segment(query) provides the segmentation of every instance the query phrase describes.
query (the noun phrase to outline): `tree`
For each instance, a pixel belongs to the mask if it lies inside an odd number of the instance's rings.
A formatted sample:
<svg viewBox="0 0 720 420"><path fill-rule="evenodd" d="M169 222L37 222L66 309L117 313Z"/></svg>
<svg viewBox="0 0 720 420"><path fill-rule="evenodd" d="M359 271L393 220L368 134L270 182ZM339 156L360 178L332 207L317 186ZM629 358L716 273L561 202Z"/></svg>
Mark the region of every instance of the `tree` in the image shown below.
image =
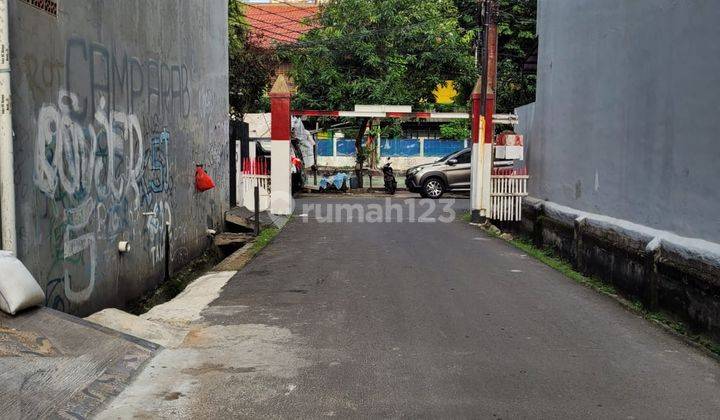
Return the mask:
<svg viewBox="0 0 720 420"><path fill-rule="evenodd" d="M462 140L470 138L471 133L469 121L463 120L461 121L457 121L444 124L440 126L440 138L445 139Z"/></svg>
<svg viewBox="0 0 720 420"><path fill-rule="evenodd" d="M512 113L515 108L535 101L536 76L535 71L527 72L523 69L523 65L536 50L538 45L536 34L536 0L499 0L500 12L498 23L499 47L497 107L499 113Z"/></svg>
<svg viewBox="0 0 720 420"><path fill-rule="evenodd" d="M298 87L293 106L310 109L352 109L354 104L403 104L426 108L434 101L433 91L439 83L449 80L471 83L476 79L471 44L473 35L458 24L458 12L451 0L331 0L321 10L317 18L317 27L303 36L291 55L293 80ZM362 140L369 121L363 119L355 139L357 153L356 172L362 187L362 166L364 159Z"/></svg>
<svg viewBox="0 0 720 420"><path fill-rule="evenodd" d="M260 110L262 106L262 99L279 63L278 55L274 50L261 47L258 36L252 35L244 18L243 11L244 5L238 0L228 0L228 7L229 12L228 21L229 55L229 98L231 115L241 116L245 113Z"/></svg>
<svg viewBox="0 0 720 420"><path fill-rule="evenodd" d="M534 52L537 47L536 26L536 0L499 0L498 35L498 69L497 113L512 113L516 107L535 101L536 76L534 71L528 72L524 71L523 65ZM460 13L459 21L461 26L467 31L477 34L482 46L482 35L478 30L478 21L479 5L478 0L453 0ZM463 85L461 89L465 94L472 89L472 85Z"/></svg>

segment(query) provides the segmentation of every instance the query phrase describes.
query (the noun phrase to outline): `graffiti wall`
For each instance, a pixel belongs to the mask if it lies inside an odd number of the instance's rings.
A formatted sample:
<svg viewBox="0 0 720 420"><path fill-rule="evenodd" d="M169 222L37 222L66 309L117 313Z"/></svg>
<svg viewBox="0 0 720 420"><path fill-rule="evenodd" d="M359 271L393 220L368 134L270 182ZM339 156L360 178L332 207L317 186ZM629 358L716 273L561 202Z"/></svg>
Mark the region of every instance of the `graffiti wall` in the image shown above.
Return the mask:
<svg viewBox="0 0 720 420"><path fill-rule="evenodd" d="M109 306L122 306L157 284L164 277L166 250L172 271L180 268L208 247L207 228L219 228L228 203L227 5L223 0L209 0L188 2L124 0L64 0L54 15L20 1L11 2L11 60L13 67L13 121L15 136L19 255L46 291L48 306L81 315ZM194 187L195 164L202 164L218 185L214 190L198 194ZM118 244L124 240L130 243L130 252L119 253Z"/></svg>

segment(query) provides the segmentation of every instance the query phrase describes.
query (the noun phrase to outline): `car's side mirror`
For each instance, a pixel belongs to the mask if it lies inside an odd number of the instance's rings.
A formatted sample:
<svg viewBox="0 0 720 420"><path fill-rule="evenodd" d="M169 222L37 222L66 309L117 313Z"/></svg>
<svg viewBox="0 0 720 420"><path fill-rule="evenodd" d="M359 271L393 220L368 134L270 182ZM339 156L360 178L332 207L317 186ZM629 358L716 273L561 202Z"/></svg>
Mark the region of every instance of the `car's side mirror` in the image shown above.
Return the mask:
<svg viewBox="0 0 720 420"><path fill-rule="evenodd" d="M454 159L449 159L447 162L447 163L449 166L453 166L457 164L458 163L457 159L453 158Z"/></svg>

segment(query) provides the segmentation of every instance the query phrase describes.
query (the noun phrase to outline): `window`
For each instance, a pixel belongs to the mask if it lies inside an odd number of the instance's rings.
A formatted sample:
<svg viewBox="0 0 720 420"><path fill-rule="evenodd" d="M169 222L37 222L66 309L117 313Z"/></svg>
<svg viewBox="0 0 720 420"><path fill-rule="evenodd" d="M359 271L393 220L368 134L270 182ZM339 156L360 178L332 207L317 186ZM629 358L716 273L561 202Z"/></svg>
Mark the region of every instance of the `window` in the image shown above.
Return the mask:
<svg viewBox="0 0 720 420"><path fill-rule="evenodd" d="M471 154L468 150L468 152L461 153L461 154L457 156L457 163L460 164L469 164L471 161Z"/></svg>

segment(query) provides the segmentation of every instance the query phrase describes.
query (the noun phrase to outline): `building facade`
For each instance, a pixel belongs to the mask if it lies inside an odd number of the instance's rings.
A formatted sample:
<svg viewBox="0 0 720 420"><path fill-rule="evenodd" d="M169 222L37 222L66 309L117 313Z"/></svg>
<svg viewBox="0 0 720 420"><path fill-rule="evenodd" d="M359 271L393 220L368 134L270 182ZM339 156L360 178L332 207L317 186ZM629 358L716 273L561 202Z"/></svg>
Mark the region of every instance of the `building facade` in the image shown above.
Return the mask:
<svg viewBox="0 0 720 420"><path fill-rule="evenodd" d="M720 340L720 219L718 215L720 166L717 162L720 146L716 139L720 124L716 116L720 103L717 91L720 62L720 29L715 23L720 17L720 7L714 2L699 0L542 0L538 2L539 55L537 63L538 79L536 103L517 109L521 124L518 131L526 135L530 198L525 201L522 228L537 245L551 248L585 275L602 280L622 294L639 301L650 311L662 310L688 323L690 329Z"/></svg>
<svg viewBox="0 0 720 420"><path fill-rule="evenodd" d="M41 3L23 0L10 0L10 30L18 254L45 291L48 306L81 316L107 306L122 306L156 285L165 276L165 261L174 271L204 251L210 243L206 234L207 228L219 228L228 205L228 76L227 3L223 0L180 2L172 0L69 0ZM215 179L216 189L202 193L197 192L193 181L197 163ZM129 243L129 252L119 252L121 242Z"/></svg>
<svg viewBox="0 0 720 420"><path fill-rule="evenodd" d="M716 115L720 105L717 89L720 77L720 43L720 28L715 23L720 17L718 3L701 0L676 1L672 0L540 0L538 4L538 26L539 44L537 98L535 105L520 109L522 126L527 142L532 196L588 212L597 213L689 237L720 242L720 191L716 187L720 172L715 156L720 155L720 144L716 140L720 122Z"/></svg>

